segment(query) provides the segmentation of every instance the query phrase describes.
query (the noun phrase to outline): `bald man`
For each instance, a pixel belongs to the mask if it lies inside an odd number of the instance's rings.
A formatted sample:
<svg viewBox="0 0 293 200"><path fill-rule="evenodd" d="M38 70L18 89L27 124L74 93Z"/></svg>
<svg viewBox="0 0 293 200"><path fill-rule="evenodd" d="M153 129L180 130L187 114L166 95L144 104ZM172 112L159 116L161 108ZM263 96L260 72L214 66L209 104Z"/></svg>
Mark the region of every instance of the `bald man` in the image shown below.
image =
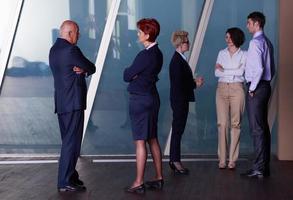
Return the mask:
<svg viewBox="0 0 293 200"><path fill-rule="evenodd" d="M51 48L49 55L49 64L53 74L55 91L55 112L58 116L58 120L60 129L62 142L61 153L59 161L58 184L58 192L75 191L85 191L86 188L80 179L78 173L75 168L80 152L83 129L84 117L84 111L86 108L86 101L87 89L85 77L95 73L95 65L87 59L76 45L79 37L79 28L76 22L69 20L65 20L60 27L60 36Z"/></svg>

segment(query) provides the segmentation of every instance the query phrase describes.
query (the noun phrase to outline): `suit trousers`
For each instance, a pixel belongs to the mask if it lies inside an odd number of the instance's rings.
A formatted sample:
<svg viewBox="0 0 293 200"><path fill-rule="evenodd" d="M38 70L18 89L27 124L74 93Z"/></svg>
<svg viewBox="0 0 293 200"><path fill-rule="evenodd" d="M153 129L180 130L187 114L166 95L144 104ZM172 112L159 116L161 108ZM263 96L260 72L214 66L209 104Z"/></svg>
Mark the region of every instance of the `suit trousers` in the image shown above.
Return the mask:
<svg viewBox="0 0 293 200"><path fill-rule="evenodd" d="M58 187L63 187L67 185L70 185L72 181L78 179L78 174L75 169L78 158L80 154L81 143L83 131L84 115L84 110L78 110L73 112L58 114L58 118L61 135L62 142L61 153L59 161L58 183Z"/></svg>
<svg viewBox="0 0 293 200"><path fill-rule="evenodd" d="M252 97L247 93L247 108L248 116L250 131L253 141L254 147L254 158L253 165L252 169L260 171L264 173L269 173L270 169L269 163L270 163L271 140L271 136L268 121L268 105L271 94L271 87L269 81L260 81L255 91L254 92L254 96ZM249 88L249 83L248 86Z"/></svg>
<svg viewBox="0 0 293 200"><path fill-rule="evenodd" d="M218 137L218 152L219 164L226 166L227 153L225 152L229 151L229 163L234 163L237 161L239 154L239 143L241 128L241 123L245 105L245 94L243 86L243 83L237 82L239 83L229 83L219 82L216 93L216 103L217 115ZM229 138L229 131L230 133L230 141Z"/></svg>
<svg viewBox="0 0 293 200"><path fill-rule="evenodd" d="M181 154L181 139L186 125L189 109L189 102L187 101L180 101L176 102L171 102L171 107L173 111L172 130L171 136L170 155L170 161L173 162L180 162Z"/></svg>

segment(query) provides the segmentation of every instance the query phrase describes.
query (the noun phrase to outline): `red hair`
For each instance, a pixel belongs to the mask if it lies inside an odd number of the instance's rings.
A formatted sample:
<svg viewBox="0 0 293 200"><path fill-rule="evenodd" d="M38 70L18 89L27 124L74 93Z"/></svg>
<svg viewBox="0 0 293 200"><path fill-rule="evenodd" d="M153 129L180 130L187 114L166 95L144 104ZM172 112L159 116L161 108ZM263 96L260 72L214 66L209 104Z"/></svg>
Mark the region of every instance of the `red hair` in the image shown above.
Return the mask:
<svg viewBox="0 0 293 200"><path fill-rule="evenodd" d="M156 19L152 18L143 18L137 22L137 27L146 34L150 35L148 41L151 42L155 42L156 39L160 32L160 25Z"/></svg>

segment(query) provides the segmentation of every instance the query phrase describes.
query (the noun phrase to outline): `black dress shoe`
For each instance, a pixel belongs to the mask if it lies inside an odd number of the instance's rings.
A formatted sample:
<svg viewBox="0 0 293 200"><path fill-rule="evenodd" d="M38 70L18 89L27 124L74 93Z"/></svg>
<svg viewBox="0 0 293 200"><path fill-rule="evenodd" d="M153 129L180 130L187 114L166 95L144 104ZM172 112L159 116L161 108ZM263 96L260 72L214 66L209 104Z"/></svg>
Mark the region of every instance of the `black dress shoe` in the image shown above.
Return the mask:
<svg viewBox="0 0 293 200"><path fill-rule="evenodd" d="M251 170L253 169L249 170L245 172L240 174L241 176L251 178L257 178L261 179L268 176L268 175L263 173L263 172L256 170Z"/></svg>
<svg viewBox="0 0 293 200"><path fill-rule="evenodd" d="M82 192L86 191L86 187L84 186L68 185L67 186L61 187L58 188L58 191L61 192Z"/></svg>
<svg viewBox="0 0 293 200"><path fill-rule="evenodd" d="M71 181L72 184L78 186L84 186L84 182L82 180L78 179Z"/></svg>
<svg viewBox="0 0 293 200"><path fill-rule="evenodd" d="M170 168L174 171L174 173L183 175L187 175L189 172L190 171L186 168L178 169L174 163L170 161L169 164Z"/></svg>
<svg viewBox="0 0 293 200"><path fill-rule="evenodd" d="M270 171L269 170L265 170L264 173L264 177L269 177L270 175Z"/></svg>
<svg viewBox="0 0 293 200"><path fill-rule="evenodd" d="M140 185L136 187L134 187L130 186L125 188L124 191L128 193L140 194L144 194L145 192L145 185L143 184Z"/></svg>
<svg viewBox="0 0 293 200"><path fill-rule="evenodd" d="M146 187L150 189L156 189L160 190L163 189L164 182L163 179L158 179L160 180L149 181L145 182Z"/></svg>

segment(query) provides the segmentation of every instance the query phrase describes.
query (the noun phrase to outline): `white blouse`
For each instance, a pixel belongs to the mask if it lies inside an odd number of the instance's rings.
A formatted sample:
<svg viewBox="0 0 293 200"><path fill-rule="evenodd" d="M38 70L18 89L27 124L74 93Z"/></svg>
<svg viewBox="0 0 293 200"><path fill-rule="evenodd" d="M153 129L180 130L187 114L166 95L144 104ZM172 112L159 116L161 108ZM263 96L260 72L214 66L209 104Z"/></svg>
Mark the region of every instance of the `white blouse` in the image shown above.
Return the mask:
<svg viewBox="0 0 293 200"><path fill-rule="evenodd" d="M247 52L239 48L231 57L227 47L219 52L216 63L221 64L225 71L221 71L217 69L215 71L215 76L219 78L218 82L233 83L240 82L244 82L244 71L246 62Z"/></svg>

